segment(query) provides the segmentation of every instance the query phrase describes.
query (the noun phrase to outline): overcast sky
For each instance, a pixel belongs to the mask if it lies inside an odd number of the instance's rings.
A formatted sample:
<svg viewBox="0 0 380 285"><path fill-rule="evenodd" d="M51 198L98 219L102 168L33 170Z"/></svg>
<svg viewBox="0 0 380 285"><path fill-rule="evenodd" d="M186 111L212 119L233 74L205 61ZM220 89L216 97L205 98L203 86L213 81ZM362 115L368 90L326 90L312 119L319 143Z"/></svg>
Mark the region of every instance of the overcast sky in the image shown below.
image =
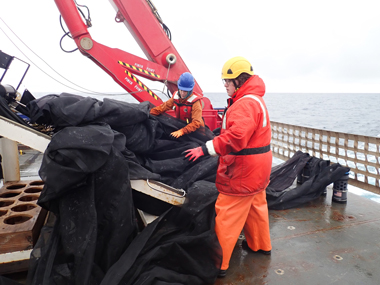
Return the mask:
<svg viewBox="0 0 380 285"><path fill-rule="evenodd" d="M194 0L190 1L168 0L152 0L164 22L171 31L174 45L204 92L225 92L220 77L221 68L227 59L236 56L244 56L250 61L256 74L262 77L267 87L267 92L339 92L361 93L365 92L380 93L380 9L378 0L351 1L347 0L291 1L278 0L272 1L240 0L230 1ZM90 90L100 92L123 92L124 90L90 60L86 58L77 51L73 53L65 53L60 49L59 42L63 34L59 22L59 12L53 1L37 1L25 0L9 1L1 0L0 15L0 50L28 62L32 61L41 69L61 82L78 89L82 89L63 79L19 41L3 22L5 22L24 43L61 75L77 85ZM125 26L114 22L116 12L107 0L78 0L78 4L86 4L90 8L93 27L88 30L95 41L113 48L118 48L141 57L146 58ZM32 92L45 91L54 92L75 91L55 81L32 64L21 88L27 88ZM74 42L66 37L62 45L68 50L75 48ZM162 89L161 85L141 79L149 87ZM20 51L11 43L8 36L18 45Z"/></svg>

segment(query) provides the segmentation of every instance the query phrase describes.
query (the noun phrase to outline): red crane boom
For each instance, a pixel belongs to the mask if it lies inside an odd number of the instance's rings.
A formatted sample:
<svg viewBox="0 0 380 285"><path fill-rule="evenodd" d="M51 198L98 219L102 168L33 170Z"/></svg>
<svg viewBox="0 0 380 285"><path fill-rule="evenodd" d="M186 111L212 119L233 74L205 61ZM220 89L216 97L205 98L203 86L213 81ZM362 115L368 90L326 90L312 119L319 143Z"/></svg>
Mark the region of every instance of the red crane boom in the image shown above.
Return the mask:
<svg viewBox="0 0 380 285"><path fill-rule="evenodd" d="M116 9L117 13L115 18L117 22L123 22L127 27L145 54L148 60L142 58L129 53L122 50L108 47L97 42L92 38L78 11L77 7L73 0L54 0L73 38L81 53L90 59L107 73L122 87L140 102L147 101L151 102L155 106L159 105L163 102L157 95L138 79L138 76L154 81L166 82L168 88L172 94L177 90L177 81L180 75L185 72L190 72L186 65L165 32L159 20L153 12L154 6L146 0L112 0L112 5ZM209 99L203 96L204 105L203 114L206 125L212 130L220 126L221 122L216 109L214 110ZM203 95L201 88L196 81L194 91Z"/></svg>

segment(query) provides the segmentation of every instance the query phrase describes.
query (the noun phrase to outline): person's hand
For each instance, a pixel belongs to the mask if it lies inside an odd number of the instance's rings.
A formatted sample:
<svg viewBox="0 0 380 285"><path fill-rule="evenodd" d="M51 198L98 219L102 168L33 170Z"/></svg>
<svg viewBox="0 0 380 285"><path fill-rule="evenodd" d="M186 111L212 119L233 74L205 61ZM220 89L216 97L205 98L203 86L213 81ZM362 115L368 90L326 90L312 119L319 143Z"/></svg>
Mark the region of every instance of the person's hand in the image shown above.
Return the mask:
<svg viewBox="0 0 380 285"><path fill-rule="evenodd" d="M184 131L182 130L177 130L179 131L171 132L173 133L169 134L175 138L178 138L182 136L183 134L184 136Z"/></svg>
<svg viewBox="0 0 380 285"><path fill-rule="evenodd" d="M189 157L189 161L196 161L199 157L204 156L204 151L203 153L202 147L199 147L191 149L182 152L186 154L185 157Z"/></svg>

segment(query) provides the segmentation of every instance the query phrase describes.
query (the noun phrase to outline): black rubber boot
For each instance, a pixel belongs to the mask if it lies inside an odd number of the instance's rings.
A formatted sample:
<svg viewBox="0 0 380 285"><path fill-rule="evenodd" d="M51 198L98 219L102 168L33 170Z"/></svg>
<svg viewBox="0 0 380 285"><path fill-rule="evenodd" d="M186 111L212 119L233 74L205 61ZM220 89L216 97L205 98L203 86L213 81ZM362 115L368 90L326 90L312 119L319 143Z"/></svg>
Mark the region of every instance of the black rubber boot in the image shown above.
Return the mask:
<svg viewBox="0 0 380 285"><path fill-rule="evenodd" d="M243 240L242 243L242 248L248 251L255 253L261 253L265 255L271 255L271 251L266 251L259 249L261 250L255 251L254 251L250 248L249 247L246 240Z"/></svg>
<svg viewBox="0 0 380 285"><path fill-rule="evenodd" d="M220 270L218 276L216 277L220 278L224 278L226 275L227 270Z"/></svg>

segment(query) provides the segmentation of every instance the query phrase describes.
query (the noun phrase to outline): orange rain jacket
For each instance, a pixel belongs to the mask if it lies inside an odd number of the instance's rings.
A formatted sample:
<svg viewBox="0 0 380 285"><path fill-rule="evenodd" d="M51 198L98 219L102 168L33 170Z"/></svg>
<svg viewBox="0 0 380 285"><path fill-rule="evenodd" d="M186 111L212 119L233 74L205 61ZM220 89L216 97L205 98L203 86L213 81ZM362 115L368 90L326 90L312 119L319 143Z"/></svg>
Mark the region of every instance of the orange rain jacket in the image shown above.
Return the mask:
<svg viewBox="0 0 380 285"><path fill-rule="evenodd" d="M271 129L268 112L263 99L265 92L265 85L262 79L256 75L252 75L233 95L228 101L228 108L224 116L220 135L216 137L211 141L206 142L206 148L210 155L214 156L219 155L219 166L217 172L216 185L219 192L228 195L241 196L254 195L264 190L269 183L272 161L272 153L270 149L271 133ZM253 150L258 148L259 152L265 152L257 154L249 154Z"/></svg>
<svg viewBox="0 0 380 285"><path fill-rule="evenodd" d="M183 99L179 98L178 91L174 93L172 98L160 105L150 110L150 114L157 116L169 110L174 109L176 113L176 117L188 123L183 129L185 135L195 131L202 126L204 126L204 122L202 116L202 107L201 100L203 96L196 93L193 93L189 98ZM192 115L187 115L184 113L184 109L187 109L187 113Z"/></svg>

